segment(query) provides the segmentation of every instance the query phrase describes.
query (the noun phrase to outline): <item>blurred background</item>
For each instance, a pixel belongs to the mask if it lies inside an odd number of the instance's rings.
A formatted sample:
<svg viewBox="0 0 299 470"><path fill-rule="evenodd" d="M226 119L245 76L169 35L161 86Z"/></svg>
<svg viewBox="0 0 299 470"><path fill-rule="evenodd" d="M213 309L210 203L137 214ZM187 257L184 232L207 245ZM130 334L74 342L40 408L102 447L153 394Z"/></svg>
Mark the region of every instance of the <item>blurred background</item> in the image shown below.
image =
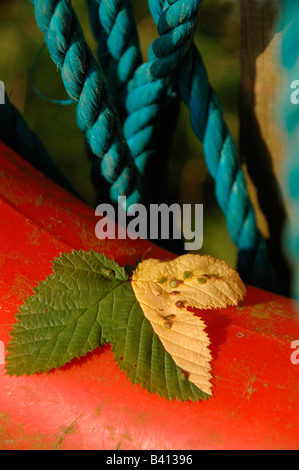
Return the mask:
<svg viewBox="0 0 299 470"><path fill-rule="evenodd" d="M20 111L29 125L40 138L55 162L67 177L73 186L89 204L94 205L95 195L90 179L90 163L85 154L83 137L75 124L75 105L67 106L57 105L43 99L34 92L33 85L50 99L67 99L60 76L45 49L35 66L31 80L29 79L30 69L43 43L43 36L36 24L33 6L29 0L0 0L0 41L1 45L0 68L0 79L5 83L6 91L12 102ZM204 203L204 244L200 253L220 257L236 267L237 251L229 236L224 218L215 200L214 191L214 184L206 169L201 145L192 132L189 120L189 111L181 104L179 121L173 139L171 155L168 166L168 189L171 201L181 203ZM240 19L239 2L232 0L204 0L195 41L204 59L212 85L217 93L224 110L225 118L235 143L239 149L239 102L240 68ZM149 45L157 36L156 26L150 16L146 0L132 0L140 34L140 38L144 60L146 60ZM84 0L73 0L73 4L85 33L87 41L96 55L96 45L90 29L87 11Z"/></svg>

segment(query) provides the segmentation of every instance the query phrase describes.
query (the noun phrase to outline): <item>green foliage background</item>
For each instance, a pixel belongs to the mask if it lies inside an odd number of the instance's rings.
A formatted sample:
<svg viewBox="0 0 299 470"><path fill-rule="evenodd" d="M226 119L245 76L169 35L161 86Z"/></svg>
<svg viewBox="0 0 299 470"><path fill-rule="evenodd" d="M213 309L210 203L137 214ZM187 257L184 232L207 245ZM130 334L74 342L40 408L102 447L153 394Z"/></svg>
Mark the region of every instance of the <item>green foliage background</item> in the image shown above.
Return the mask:
<svg viewBox="0 0 299 470"><path fill-rule="evenodd" d="M59 106L43 100L33 90L29 80L29 70L43 42L43 37L35 22L33 6L29 0L0 0L0 78L5 84L7 92L13 104L20 110L31 127L39 136L57 164L67 176L74 187L90 204L94 204L94 194L89 175L89 162L85 155L83 137L76 127L74 106ZM194 136L189 123L189 113L182 104L179 122L174 136L167 184L173 202L188 203L204 203L204 244L201 252L221 257L234 266L236 265L236 249L230 239L224 218L215 201L214 192L214 184L207 172L200 144ZM195 41L204 59L212 84L218 95L223 106L225 117L237 147L239 130L238 106L240 71L240 21L239 2L232 0L204 0ZM46 50L41 56L35 69L33 79L34 85L47 96L57 99L62 99L66 97L60 77ZM143 54L146 61L148 47L157 34L155 25L150 16L146 0L132 0L140 33ZM90 30L87 11L84 0L73 0L73 5L81 22L88 42L95 52L95 43Z"/></svg>

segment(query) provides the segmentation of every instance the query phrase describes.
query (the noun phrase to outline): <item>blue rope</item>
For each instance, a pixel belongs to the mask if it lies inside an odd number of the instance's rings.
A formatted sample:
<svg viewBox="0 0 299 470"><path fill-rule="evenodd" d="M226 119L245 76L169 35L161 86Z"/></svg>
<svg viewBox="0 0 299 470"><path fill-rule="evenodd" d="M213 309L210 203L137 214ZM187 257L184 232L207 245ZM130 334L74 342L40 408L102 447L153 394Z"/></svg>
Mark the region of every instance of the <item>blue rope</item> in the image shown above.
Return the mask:
<svg viewBox="0 0 299 470"><path fill-rule="evenodd" d="M152 44L148 53L149 61L141 65L136 71L130 84L126 104L128 116L124 124L124 133L138 169L142 175L146 174L156 149L152 145L155 130L163 125L159 119L162 107L171 103L176 97L176 71L187 52L192 41L202 0L189 0L187 11L182 0L170 3L161 15L159 26L160 36Z"/></svg>
<svg viewBox="0 0 299 470"><path fill-rule="evenodd" d="M89 10L90 21L94 35L97 39L99 60L111 93L118 111L123 120L126 115L125 103L127 92L128 84L138 66L142 64L142 58L137 29L130 0L86 0Z"/></svg>
<svg viewBox="0 0 299 470"><path fill-rule="evenodd" d="M24 159L58 184L73 194L79 197L66 178L60 170L54 163L47 151L37 136L29 127L21 114L10 101L8 96L5 93L5 104L0 105L0 139L4 142Z"/></svg>
<svg viewBox="0 0 299 470"><path fill-rule="evenodd" d="M34 3L36 19L39 27L45 35L45 39L52 59L61 72L62 79L66 90L71 99L77 102L77 122L80 129L85 135L92 152L96 157L93 162L93 171L99 173L100 171L110 186L110 197L113 202L117 202L119 196L126 195L128 205L139 201L141 192L139 176L124 138L120 121L116 111L111 102L111 98L104 84L99 66L94 58L90 49L86 42L77 17L72 7L71 0L30 0Z"/></svg>
<svg viewBox="0 0 299 470"><path fill-rule="evenodd" d="M114 60L114 69L118 58L118 76L124 68L124 57L129 56L126 60L129 73L125 75L127 92L126 107L128 115L124 123L124 133L136 165L143 178L142 182L146 200L153 201L150 175L155 176L163 172L163 165L158 155L166 153L158 141L158 133L163 133L163 142L168 142L168 137L175 124L177 113L177 98L175 72L183 57L186 53L191 42L197 21L198 13L203 0L192 0L186 10L182 1L172 2L165 7L165 18L161 18L161 37L154 41L149 51L149 62L140 65L136 68L141 59L137 46L138 42L137 29L129 0L87 0L93 31L99 42L100 60L104 71L111 66L111 60ZM169 22L169 16L172 20L171 28L166 28L164 34L163 29ZM103 42L103 29L106 34L106 38ZM124 35L124 23L127 27ZM171 118L168 116L171 109ZM97 12L97 2L99 7ZM128 50L132 52L128 55Z"/></svg>
<svg viewBox="0 0 299 470"><path fill-rule="evenodd" d="M215 93L210 86L205 68L200 55L194 46L182 66L179 78L179 87L182 98L190 110L191 124L196 135L203 144L204 153L208 169L216 184L216 197L221 208L226 217L228 229L231 237L238 247L239 251L238 267L241 275L248 283L252 283L269 290L278 288L269 259L266 244L257 227L254 211L247 191L245 179L232 138L224 121L221 107Z"/></svg>
<svg viewBox="0 0 299 470"><path fill-rule="evenodd" d="M224 121L222 108L213 89L211 88L206 70L199 52L193 44L188 50L181 63L178 81L180 96L189 108L192 127L196 136L202 142L206 161L209 172L216 182L216 197L221 208L226 217L229 233L239 249L238 267L243 279L247 282L269 290L280 291L276 276L270 262L266 244L257 227L255 215L247 190L244 176L233 140ZM165 5L176 2L174 0L149 0L150 9L160 34L173 27L175 20L169 15L165 16ZM186 17L190 16L192 2L182 0L177 2L181 4Z"/></svg>
<svg viewBox="0 0 299 470"><path fill-rule="evenodd" d="M289 151L283 169L284 174L285 188L287 195L289 204L290 220L286 230L285 241L286 249L294 269L294 274L292 282L292 296L299 301L299 158L298 154L299 144L299 105L292 104L290 97L292 91L290 87L293 80L299 80L299 74L298 48L299 38L299 6L297 2L287 0L285 3L285 11L283 28L284 32L282 39L282 63L285 76L286 87L282 94L282 118L280 120L288 137L288 147Z"/></svg>

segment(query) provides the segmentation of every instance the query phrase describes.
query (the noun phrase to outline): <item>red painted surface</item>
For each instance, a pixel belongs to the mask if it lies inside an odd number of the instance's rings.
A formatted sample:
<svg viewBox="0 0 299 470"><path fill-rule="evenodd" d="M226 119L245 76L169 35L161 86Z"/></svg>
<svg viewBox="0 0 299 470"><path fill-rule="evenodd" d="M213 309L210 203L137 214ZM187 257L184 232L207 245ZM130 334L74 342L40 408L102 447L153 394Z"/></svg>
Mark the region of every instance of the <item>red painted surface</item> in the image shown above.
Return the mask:
<svg viewBox="0 0 299 470"><path fill-rule="evenodd" d="M170 402L131 383L118 368L109 347L102 347L95 352L60 369L44 374L18 378L5 375L5 366L0 364L0 449L156 449L177 450L215 449L299 449L299 365L291 363L291 342L299 339L299 328L294 305L291 300L249 287L246 298L241 307L202 313L212 342L213 362L213 397L205 402L184 404L176 401ZM97 241L94 232L96 220L93 210L66 193L27 164L0 142L0 341L7 345L18 308L35 285L51 273L51 260L61 252L80 248L102 251L120 263L135 262L150 247L147 257L168 258L169 254L145 241Z"/></svg>

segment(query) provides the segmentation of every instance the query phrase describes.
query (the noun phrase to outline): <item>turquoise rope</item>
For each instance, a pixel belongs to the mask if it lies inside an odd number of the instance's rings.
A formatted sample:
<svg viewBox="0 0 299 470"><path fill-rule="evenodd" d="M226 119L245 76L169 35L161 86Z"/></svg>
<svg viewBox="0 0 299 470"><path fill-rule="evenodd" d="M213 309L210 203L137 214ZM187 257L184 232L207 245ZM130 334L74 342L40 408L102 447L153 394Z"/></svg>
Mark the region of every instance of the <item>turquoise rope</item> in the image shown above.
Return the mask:
<svg viewBox="0 0 299 470"><path fill-rule="evenodd" d="M285 5L284 23L283 26L285 31L282 37L282 63L285 74L285 88L282 92L282 118L279 119L279 124L282 124L288 139L288 146L289 152L285 161L283 169L286 193L288 198L290 217L285 236L285 242L286 250L290 258L290 262L294 268L294 273L292 281L292 296L299 301L299 157L298 153L299 145L299 105L292 104L290 97L293 91L290 87L293 80L298 80L299 76L298 46L299 42L299 6L297 2L286 0Z"/></svg>
<svg viewBox="0 0 299 470"><path fill-rule="evenodd" d="M159 153L166 153L164 149L159 149L158 134L163 132L163 141L168 141L168 135L173 129L177 114L176 104L177 100L177 94L175 90L175 72L183 57L186 53L191 42L197 21L198 14L202 0L198 0L189 2L189 9L185 9L182 0L166 5L164 22L168 23L171 16L173 25L163 33L163 18L161 22L161 37L154 41L149 52L149 62L139 66L135 72L132 79L127 86L127 95L126 105L128 116L124 124L124 133L138 170L143 177L143 186L148 197L145 199L152 201L152 184L149 175L155 176L163 170L164 161L159 161ZM104 28L107 35L104 47L102 43L98 46L102 52L106 49L107 54L102 53L100 58L104 71L110 55L115 62L127 48L136 50L137 37L137 30L134 18L132 14L129 0L97 0L100 4L97 15L96 0L88 0L92 27L95 35L102 40ZM138 62L136 61L128 60L128 67L131 75ZM126 17L127 35L123 34L123 17ZM119 65L121 70L122 59L120 58ZM130 15L126 13L126 9L130 10ZM119 51L116 55L115 48ZM171 108L171 120L169 114ZM136 53L131 56L136 57Z"/></svg>
<svg viewBox="0 0 299 470"><path fill-rule="evenodd" d="M0 139L4 142L24 159L58 184L73 194L79 197L59 168L55 165L49 154L37 136L29 127L21 114L17 109L10 101L8 96L5 93L5 104L0 105Z"/></svg>
<svg viewBox="0 0 299 470"><path fill-rule="evenodd" d="M65 88L70 98L77 102L77 122L80 129L85 135L92 152L96 157L93 162L93 171L99 174L101 172L105 180L110 186L110 197L113 202L117 202L119 196L127 196L128 205L140 201L141 191L139 176L122 132L121 123L102 78L101 72L97 63L93 56L91 51L85 40L84 35L70 0L30 0L34 3L36 20L40 29L45 35L45 39L52 59L60 71ZM102 189L99 185L98 190L100 194Z"/></svg>
<svg viewBox="0 0 299 470"><path fill-rule="evenodd" d="M223 112L215 93L209 84L207 73L200 55L194 46L185 61L183 62L179 78L179 87L182 98L190 110L190 116L192 127L198 139L202 142L208 171L214 179L216 184L215 190L218 203L225 215L230 236L238 248L238 267L241 275L247 282L269 290L279 291L279 287L269 259L266 243L258 229L254 211L248 194L245 178L233 140L223 118Z"/></svg>
<svg viewBox="0 0 299 470"><path fill-rule="evenodd" d="M86 0L89 10L90 21L94 35L97 39L99 60L111 93L120 116L124 120L126 116L125 102L127 94L128 83L133 77L135 71L142 63L142 58L137 29L130 0Z"/></svg>
<svg viewBox="0 0 299 470"><path fill-rule="evenodd" d="M159 119L162 107L171 103L176 97L176 72L183 58L187 53L193 38L202 0L193 0L188 2L189 7L186 14L182 0L170 3L161 15L159 33L162 35L153 42L148 53L149 61L137 69L130 84L126 104L128 116L124 124L124 133L138 169L142 175L146 175L148 168L151 163L155 150L152 146L155 130L163 127L163 123ZM171 26L167 27L170 18L172 19Z"/></svg>
<svg viewBox="0 0 299 470"><path fill-rule="evenodd" d="M254 211L247 191L245 178L239 160L235 145L223 118L223 112L214 90L210 86L207 73L201 57L195 46L191 46L181 62L181 66L178 81L180 96L189 108L192 127L197 137L203 145L206 162L209 171L216 183L216 197L221 208L226 217L229 232L239 251L238 260L238 267L243 279L247 282L269 290L280 292L276 276L270 262L266 244L257 227ZM163 0L149 0L150 9L154 19L158 26L159 33L163 33L174 24L173 19L168 16L168 22L165 18L164 9L167 2ZM186 16L190 8L190 3L182 0L182 4L186 6ZM168 0L169 4L173 0Z"/></svg>

